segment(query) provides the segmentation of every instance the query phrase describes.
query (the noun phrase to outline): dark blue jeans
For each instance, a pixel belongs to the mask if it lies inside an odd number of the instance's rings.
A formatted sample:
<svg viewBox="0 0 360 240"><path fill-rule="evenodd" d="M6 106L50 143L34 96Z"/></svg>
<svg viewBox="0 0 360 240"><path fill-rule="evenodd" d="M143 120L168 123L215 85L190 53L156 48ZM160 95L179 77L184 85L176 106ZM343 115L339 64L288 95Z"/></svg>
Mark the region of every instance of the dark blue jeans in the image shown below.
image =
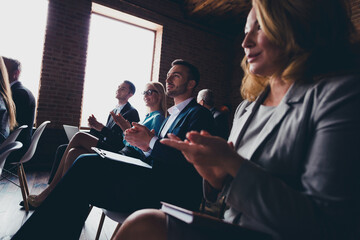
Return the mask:
<svg viewBox="0 0 360 240"><path fill-rule="evenodd" d="M89 205L93 205L99 207L118 211L131 212L139 209L152 207L156 208L160 206L159 197L154 179L153 170L108 159L104 159L95 154L85 154L80 156L48 197L26 222L14 236L13 239L19 239L23 240L30 239L79 239L83 225L89 213Z"/></svg>

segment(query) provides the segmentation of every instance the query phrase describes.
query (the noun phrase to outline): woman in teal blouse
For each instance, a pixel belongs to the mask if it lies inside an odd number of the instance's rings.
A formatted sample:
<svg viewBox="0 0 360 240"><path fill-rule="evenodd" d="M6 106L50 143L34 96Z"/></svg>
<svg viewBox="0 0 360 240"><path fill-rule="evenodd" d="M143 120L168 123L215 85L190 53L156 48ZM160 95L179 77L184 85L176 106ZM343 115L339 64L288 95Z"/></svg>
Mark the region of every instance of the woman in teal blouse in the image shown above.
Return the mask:
<svg viewBox="0 0 360 240"><path fill-rule="evenodd" d="M157 134L165 118L167 110L166 109L166 99L164 86L159 82L152 82L147 84L144 93L143 91L145 105L149 108L145 118L141 124L152 130ZM131 145L124 140L125 147L119 153L141 159L145 158L143 152L139 149ZM119 114L115 114L111 112L111 114L115 122L122 128L123 132L127 129L131 127L131 124Z"/></svg>
<svg viewBox="0 0 360 240"><path fill-rule="evenodd" d="M162 123L165 118L166 110L166 101L165 92L164 88L162 84L158 82L147 83L144 93L143 91L145 105L149 108L149 112L146 117L142 123L144 125L150 129L153 129L156 134L159 130ZM46 198L52 190L58 183L53 181L41 194L37 195L31 195L27 198L29 203L32 208L37 208ZM128 144L124 139L125 147L119 152L124 155L131 156L137 158L142 159L144 155L142 151ZM119 114L115 114L111 112L112 117L113 117L115 122L121 127L123 131L131 127L131 124Z"/></svg>

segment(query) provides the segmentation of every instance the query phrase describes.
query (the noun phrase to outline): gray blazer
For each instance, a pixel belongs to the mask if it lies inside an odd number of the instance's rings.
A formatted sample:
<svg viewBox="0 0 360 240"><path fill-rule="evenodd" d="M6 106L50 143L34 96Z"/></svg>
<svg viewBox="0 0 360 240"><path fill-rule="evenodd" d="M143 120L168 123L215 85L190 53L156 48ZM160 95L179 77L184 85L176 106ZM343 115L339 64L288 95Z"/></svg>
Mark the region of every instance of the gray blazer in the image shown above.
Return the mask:
<svg viewBox="0 0 360 240"><path fill-rule="evenodd" d="M359 239L360 172L360 88L360 75L336 76L324 78L314 84L293 84L264 127L259 134L256 143L249 149L251 157L240 168L236 176L227 187L225 192L227 197L226 204L231 207L225 214L225 219L250 228L271 234L277 239ZM242 118L250 116L245 111L256 111L265 94L264 92L253 105L247 101L242 102L237 109L234 119L233 126L229 139L235 144L236 149L242 134L243 124Z"/></svg>

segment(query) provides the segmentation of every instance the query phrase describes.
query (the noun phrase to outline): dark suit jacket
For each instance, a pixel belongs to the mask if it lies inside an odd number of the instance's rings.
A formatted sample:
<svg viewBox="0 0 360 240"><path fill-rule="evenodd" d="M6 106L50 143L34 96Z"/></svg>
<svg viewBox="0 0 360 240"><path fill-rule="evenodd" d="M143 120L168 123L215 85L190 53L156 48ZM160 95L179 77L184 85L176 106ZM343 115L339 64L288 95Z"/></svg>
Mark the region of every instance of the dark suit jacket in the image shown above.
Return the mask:
<svg viewBox="0 0 360 240"><path fill-rule="evenodd" d="M162 144L157 140L151 153L147 160L151 160L153 167L154 173L157 179L157 183L160 187L161 192L159 193L160 199L186 207L193 209L198 210L202 195L202 180L192 165L188 162L180 151ZM211 132L214 124L212 115L207 109L201 106L193 99L181 112L169 129L167 133L173 133L184 141L186 133L193 130L197 131L204 130ZM167 120L167 118L158 132L161 132Z"/></svg>
<svg viewBox="0 0 360 240"><path fill-rule="evenodd" d="M92 128L89 133L99 138L99 141L97 147L111 151L120 151L124 147L123 138L123 132L121 128L115 123L111 115L109 115L106 125L100 132ZM139 122L140 119L137 110L130 105L129 101L123 108L120 113L124 118L130 122ZM113 112L116 110L114 108Z"/></svg>
<svg viewBox="0 0 360 240"><path fill-rule="evenodd" d="M19 126L26 125L29 127L22 130L17 139L19 141L23 143L23 147L19 150L15 152L11 153L11 154L8 158L8 162L18 161L24 154L27 150L31 142L32 133L34 121L36 103L33 95L20 81L16 81L11 87L12 94L13 100L16 106L16 119Z"/></svg>
<svg viewBox="0 0 360 240"><path fill-rule="evenodd" d="M229 133L229 114L221 111L219 111L215 108L211 108L210 111L212 114L214 118L215 122L214 135L224 138L226 140L228 139Z"/></svg>

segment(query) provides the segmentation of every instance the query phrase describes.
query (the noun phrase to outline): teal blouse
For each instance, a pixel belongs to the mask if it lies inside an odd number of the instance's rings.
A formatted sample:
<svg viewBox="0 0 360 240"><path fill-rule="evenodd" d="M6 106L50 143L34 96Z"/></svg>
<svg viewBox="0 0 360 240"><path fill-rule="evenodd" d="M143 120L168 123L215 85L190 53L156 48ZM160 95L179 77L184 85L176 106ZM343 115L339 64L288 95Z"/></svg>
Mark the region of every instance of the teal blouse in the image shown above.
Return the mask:
<svg viewBox="0 0 360 240"><path fill-rule="evenodd" d="M160 128L165 118L165 116L160 113L162 112L158 111L153 111L153 112L146 114L146 116L144 120L143 120L141 124L145 126L150 130L154 129L155 131L155 135L157 135ZM126 146L131 147L135 149L141 153L142 155L143 151L131 145L127 142L124 140L125 147Z"/></svg>

